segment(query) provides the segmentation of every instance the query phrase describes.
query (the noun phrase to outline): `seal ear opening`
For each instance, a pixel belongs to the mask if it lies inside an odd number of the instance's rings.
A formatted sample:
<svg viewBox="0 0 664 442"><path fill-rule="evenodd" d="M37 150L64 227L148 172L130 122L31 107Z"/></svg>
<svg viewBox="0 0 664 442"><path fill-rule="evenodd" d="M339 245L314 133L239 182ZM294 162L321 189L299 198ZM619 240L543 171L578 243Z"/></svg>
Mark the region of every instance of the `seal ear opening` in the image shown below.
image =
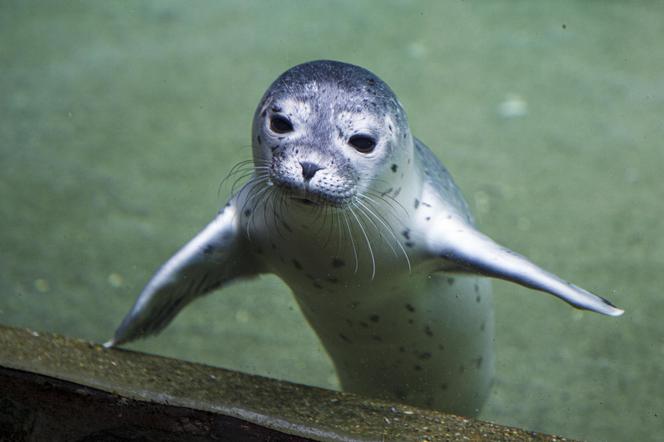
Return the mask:
<svg viewBox="0 0 664 442"><path fill-rule="evenodd" d="M591 293L541 268L526 258L496 243L488 237L469 226L453 219L440 222L429 236L428 241L430 250L439 259L443 259L445 271L456 271L467 272L510 281L532 289L549 293L561 299L574 307L616 317L623 314L624 310L618 308L606 299Z"/></svg>

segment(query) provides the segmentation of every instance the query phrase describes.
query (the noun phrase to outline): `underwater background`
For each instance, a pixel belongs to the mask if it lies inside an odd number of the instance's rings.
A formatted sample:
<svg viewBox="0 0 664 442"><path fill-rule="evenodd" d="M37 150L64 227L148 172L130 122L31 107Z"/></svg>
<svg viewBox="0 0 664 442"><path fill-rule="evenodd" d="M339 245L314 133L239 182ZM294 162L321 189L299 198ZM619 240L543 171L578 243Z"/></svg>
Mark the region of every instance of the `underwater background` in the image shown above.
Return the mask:
<svg viewBox="0 0 664 442"><path fill-rule="evenodd" d="M516 1L364 1L82 2L0 1L0 323L101 341L109 338L154 270L212 218L228 197L231 185L218 186L234 164L250 158L250 126L254 108L270 82L290 66L317 58L335 59L367 67L391 86L406 109L413 133L431 147L457 180L485 233L566 279L606 297L627 311L620 319L576 310L551 296L503 282L494 282L497 356L495 385L480 418L505 424L587 440L658 440L664 427L664 172L664 2ZM287 287L273 276L230 286L190 305L162 335L130 346L135 349L328 388L338 388L330 361L300 313Z"/></svg>

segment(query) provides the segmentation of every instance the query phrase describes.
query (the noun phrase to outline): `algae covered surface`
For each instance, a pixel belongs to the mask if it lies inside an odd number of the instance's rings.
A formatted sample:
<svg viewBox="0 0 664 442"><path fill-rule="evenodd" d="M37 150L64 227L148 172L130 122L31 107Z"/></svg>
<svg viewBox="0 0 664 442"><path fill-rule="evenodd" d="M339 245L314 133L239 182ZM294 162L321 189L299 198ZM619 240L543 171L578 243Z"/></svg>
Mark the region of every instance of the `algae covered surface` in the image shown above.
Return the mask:
<svg viewBox="0 0 664 442"><path fill-rule="evenodd" d="M103 341L108 339L153 271L210 219L229 196L232 182L219 186L234 164L250 158L250 124L255 105L272 80L295 63L330 57L371 69L394 89L407 111L413 133L431 147L452 173L473 208L482 231L563 277L608 298L627 311L618 320L572 309L555 298L501 282L495 282L497 373L493 392L480 417L505 424L587 440L654 440L664 424L664 322L664 236L662 232L664 181L664 51L664 5L654 3L493 1L471 2L355 2L89 2L1 1L0 14L0 323ZM263 277L226 288L189 306L162 335L131 346L137 349L318 386L338 388L331 364L285 286L275 277Z"/></svg>

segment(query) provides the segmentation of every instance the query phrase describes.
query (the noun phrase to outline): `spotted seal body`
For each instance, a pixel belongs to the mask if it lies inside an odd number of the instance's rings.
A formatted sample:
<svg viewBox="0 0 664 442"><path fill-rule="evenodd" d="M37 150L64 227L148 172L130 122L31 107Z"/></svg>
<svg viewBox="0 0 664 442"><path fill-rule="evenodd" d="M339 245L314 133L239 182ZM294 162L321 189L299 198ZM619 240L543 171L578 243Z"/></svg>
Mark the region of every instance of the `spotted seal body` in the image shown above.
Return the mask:
<svg viewBox="0 0 664 442"><path fill-rule="evenodd" d="M389 87L373 74L357 66L331 61L317 61L293 67L274 82L260 101L253 122L253 176L208 226L163 265L148 284L108 345L117 345L161 330L190 301L232 281L270 272L282 278L292 290L302 311L330 354L344 390L467 415L476 415L489 392L493 371L493 309L489 282L484 276L500 278L552 294L577 307L615 316L623 313L606 300L558 278L478 232L463 197L450 176L426 146L411 135L404 110Z"/></svg>

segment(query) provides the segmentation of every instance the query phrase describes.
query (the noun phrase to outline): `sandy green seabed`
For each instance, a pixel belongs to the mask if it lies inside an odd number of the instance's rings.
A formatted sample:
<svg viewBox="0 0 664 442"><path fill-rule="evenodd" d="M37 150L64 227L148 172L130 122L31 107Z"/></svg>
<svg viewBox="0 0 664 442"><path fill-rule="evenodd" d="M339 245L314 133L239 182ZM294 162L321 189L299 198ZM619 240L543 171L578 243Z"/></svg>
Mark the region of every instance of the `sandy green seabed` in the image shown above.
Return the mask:
<svg viewBox="0 0 664 442"><path fill-rule="evenodd" d="M619 320L577 311L550 297L500 282L494 284L497 321L497 380L482 419L589 440L655 440L664 426L664 249L663 220L664 167L664 3L659 2L405 1L375 2L335 2L180 2L68 2L0 1L0 322L102 341L109 337L154 269L204 225L227 199L230 188L216 189L233 164L248 158L251 112L268 84L287 67L310 59L329 58L361 64L389 82L409 113L412 131L438 153L463 189L485 232L566 278L612 299L628 312ZM142 350L332 388L336 386L332 367L281 281L267 277L230 288L191 305L163 335L133 346ZM501 118L499 105L509 99L528 106L521 117Z"/></svg>

